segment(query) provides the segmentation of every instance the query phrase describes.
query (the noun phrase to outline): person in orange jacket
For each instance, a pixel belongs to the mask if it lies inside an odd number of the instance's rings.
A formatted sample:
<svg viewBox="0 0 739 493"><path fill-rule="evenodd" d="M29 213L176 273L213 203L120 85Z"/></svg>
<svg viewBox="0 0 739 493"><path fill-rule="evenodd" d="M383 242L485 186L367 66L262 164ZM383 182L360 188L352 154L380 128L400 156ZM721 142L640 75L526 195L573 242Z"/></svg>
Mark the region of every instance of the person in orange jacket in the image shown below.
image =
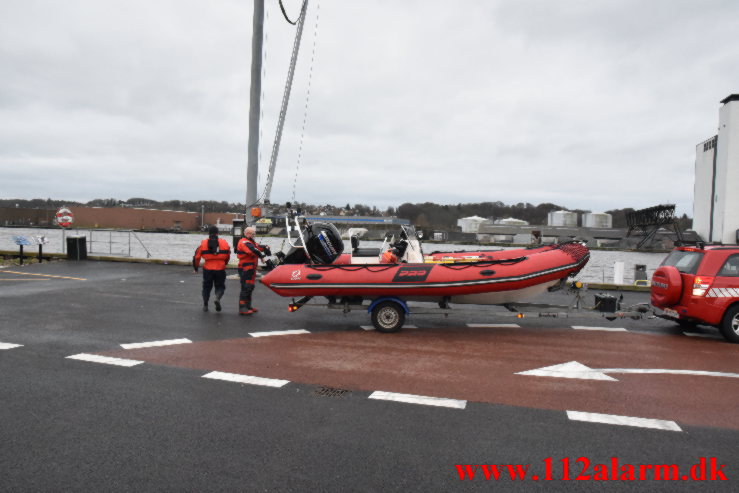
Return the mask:
<svg viewBox="0 0 739 493"><path fill-rule="evenodd" d="M203 240L195 252L192 264L196 274L200 265L201 259L206 260L203 269L202 296L204 302L203 311L208 311L208 304L211 290L215 285L215 305L216 311L221 312L221 305L220 301L225 291L226 267L231 255L231 250L227 241L218 237L218 228L212 225L209 229L209 238Z"/></svg>
<svg viewBox="0 0 739 493"><path fill-rule="evenodd" d="M396 248L392 248L385 251L382 255L381 259L381 263L385 264L389 264L398 263L398 251Z"/></svg>
<svg viewBox="0 0 739 493"><path fill-rule="evenodd" d="M238 268L240 281L239 312L240 315L250 315L259 311L252 306L252 294L255 286L256 272L258 261L271 253L269 246L257 244L254 238L255 232L255 228L250 226L244 229L244 237L238 242L235 252L239 260Z"/></svg>

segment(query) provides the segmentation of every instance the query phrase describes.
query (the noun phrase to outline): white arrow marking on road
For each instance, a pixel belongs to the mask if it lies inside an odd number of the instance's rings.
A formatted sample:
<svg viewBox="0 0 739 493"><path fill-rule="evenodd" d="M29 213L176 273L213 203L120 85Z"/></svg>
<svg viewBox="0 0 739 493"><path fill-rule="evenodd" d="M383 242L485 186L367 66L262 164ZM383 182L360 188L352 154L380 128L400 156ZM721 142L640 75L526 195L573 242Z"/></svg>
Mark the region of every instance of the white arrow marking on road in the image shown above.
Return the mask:
<svg viewBox="0 0 739 493"><path fill-rule="evenodd" d="M543 376L563 378L582 379L600 380L617 381L617 380L597 370L592 369L575 361L551 366L517 373L520 375Z"/></svg>
<svg viewBox="0 0 739 493"><path fill-rule="evenodd" d="M0 342L0 350L4 350L11 349L19 347L22 347L22 345L9 343L4 343Z"/></svg>
<svg viewBox="0 0 739 493"><path fill-rule="evenodd" d="M599 380L618 381L618 380L607 375L609 373L636 374L669 374L739 378L739 373L733 373L693 370L657 369L628 369L620 368L592 369L576 361L572 361L567 363L516 373L520 375L539 376L566 378Z"/></svg>

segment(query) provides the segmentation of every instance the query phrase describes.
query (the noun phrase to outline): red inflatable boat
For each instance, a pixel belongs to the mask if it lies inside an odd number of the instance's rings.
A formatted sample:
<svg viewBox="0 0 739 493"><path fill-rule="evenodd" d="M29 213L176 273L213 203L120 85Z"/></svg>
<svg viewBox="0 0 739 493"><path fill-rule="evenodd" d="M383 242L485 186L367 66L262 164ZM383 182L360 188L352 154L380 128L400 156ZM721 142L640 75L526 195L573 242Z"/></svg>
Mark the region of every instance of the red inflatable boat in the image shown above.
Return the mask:
<svg viewBox="0 0 739 493"><path fill-rule="evenodd" d="M331 298L374 299L391 296L410 301L433 301L453 303L494 304L517 302L538 295L561 280L578 273L589 260L589 251L583 243L575 242L549 245L535 248L480 252L458 252L449 259L448 255L424 256L418 239L407 233L401 237L403 246L400 256L401 262L396 264L379 263L378 249L361 250L355 244L351 254L342 254L343 244L334 225L314 224L307 227L298 243L283 262L263 277L261 282L279 295L287 297L308 297L323 296Z"/></svg>

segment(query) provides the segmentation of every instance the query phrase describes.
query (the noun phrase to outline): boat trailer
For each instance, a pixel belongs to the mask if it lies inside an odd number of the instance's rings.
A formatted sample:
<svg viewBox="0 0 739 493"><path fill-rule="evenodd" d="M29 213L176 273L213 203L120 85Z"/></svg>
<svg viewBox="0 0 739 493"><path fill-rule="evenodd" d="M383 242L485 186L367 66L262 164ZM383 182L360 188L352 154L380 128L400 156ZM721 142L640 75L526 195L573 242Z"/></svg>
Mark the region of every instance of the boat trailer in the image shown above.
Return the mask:
<svg viewBox="0 0 739 493"><path fill-rule="evenodd" d="M594 305L586 305L585 298L588 293L588 285L579 281L563 281L549 289L550 292L566 289L573 297L571 302L566 305L535 303L507 303L486 306L503 306L508 312L494 312L493 316L498 317L510 316L521 319L527 317L552 318L584 317L603 318L610 321L625 318L637 320L647 318L656 318L649 303L640 303L622 308L623 295L618 297L602 293L594 294ZM405 321L406 316L416 314L434 314L448 316L460 308L450 308L448 299L441 300L438 307L409 305L407 301L395 296L387 296L376 298L367 306L362 298L348 298L336 299L330 296L327 303L309 303L312 298L307 296L291 302L288 308L292 313L304 306L323 307L335 310L340 310L345 314L358 310L366 311L370 314L373 325L377 331L385 333L399 332Z"/></svg>

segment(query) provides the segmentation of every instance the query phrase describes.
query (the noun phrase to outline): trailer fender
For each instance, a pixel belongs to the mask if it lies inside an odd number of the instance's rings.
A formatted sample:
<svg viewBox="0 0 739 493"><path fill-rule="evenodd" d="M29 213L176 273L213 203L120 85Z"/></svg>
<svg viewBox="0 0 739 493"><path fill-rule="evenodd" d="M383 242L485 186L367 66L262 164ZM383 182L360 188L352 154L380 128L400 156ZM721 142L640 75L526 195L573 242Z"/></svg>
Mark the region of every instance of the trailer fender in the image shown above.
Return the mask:
<svg viewBox="0 0 739 493"><path fill-rule="evenodd" d="M396 303L400 305L404 310L406 315L410 314L410 312L406 302L396 297L382 297L373 301L369 306L367 312L371 313L375 306L376 306L380 303L387 301L391 301Z"/></svg>

